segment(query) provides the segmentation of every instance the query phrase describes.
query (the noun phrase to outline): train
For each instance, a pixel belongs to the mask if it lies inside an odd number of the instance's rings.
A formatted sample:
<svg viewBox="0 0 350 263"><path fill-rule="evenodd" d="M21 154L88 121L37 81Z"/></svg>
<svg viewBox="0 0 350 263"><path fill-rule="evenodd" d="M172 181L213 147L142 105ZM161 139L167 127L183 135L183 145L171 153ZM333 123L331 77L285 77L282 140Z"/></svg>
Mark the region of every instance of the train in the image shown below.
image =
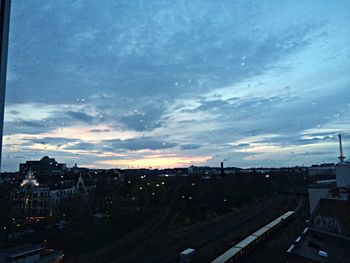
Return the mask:
<svg viewBox="0 0 350 263"><path fill-rule="evenodd" d="M239 262L242 258L248 254L257 246L268 238L274 233L291 220L295 216L295 211L288 211L282 215L266 225L255 232L234 246L212 261L212 263L228 263Z"/></svg>

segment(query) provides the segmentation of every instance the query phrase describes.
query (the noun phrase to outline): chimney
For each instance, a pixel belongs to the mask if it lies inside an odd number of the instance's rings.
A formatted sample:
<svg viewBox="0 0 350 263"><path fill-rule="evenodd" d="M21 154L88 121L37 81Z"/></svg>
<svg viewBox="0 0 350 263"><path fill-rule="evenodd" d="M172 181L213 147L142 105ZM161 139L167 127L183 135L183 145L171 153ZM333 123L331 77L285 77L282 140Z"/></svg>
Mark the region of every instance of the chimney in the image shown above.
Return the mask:
<svg viewBox="0 0 350 263"><path fill-rule="evenodd" d="M340 156L337 158L341 161L339 162L343 162L345 158L345 156L343 154L342 140L342 136L339 132L338 136L339 140Z"/></svg>
<svg viewBox="0 0 350 263"><path fill-rule="evenodd" d="M222 161L221 164L221 177L224 177L225 176L224 169L224 165Z"/></svg>

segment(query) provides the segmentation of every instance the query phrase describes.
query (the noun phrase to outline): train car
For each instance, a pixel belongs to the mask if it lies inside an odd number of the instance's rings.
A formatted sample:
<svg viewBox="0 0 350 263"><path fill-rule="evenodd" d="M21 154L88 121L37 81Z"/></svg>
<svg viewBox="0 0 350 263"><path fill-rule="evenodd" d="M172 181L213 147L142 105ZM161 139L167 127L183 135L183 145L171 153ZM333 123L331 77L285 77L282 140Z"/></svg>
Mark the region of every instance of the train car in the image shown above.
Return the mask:
<svg viewBox="0 0 350 263"><path fill-rule="evenodd" d="M264 226L268 228L273 228L277 226L281 221L279 217L278 219L276 219L273 221L272 221L266 225Z"/></svg>
<svg viewBox="0 0 350 263"><path fill-rule="evenodd" d="M259 243L258 238L259 237L253 236L251 235L241 241L233 247L228 250L223 254L219 256L219 257L212 261L212 263L224 263L228 262L232 263L234 262L238 262L241 258L250 253L251 250L255 248L255 246Z"/></svg>
<svg viewBox="0 0 350 263"><path fill-rule="evenodd" d="M289 218L294 215L294 211L290 211L286 212L283 216L282 214L281 219L285 219Z"/></svg>
<svg viewBox="0 0 350 263"><path fill-rule="evenodd" d="M257 245L265 240L284 225L289 222L294 215L294 211L288 211L279 217L263 227L258 230L231 248L224 253L213 261L211 263L215 263L237 262L243 257L251 252Z"/></svg>
<svg viewBox="0 0 350 263"><path fill-rule="evenodd" d="M242 256L242 248L234 247L232 247L213 261L211 262L214 263L221 263L226 262L230 263L237 262Z"/></svg>
<svg viewBox="0 0 350 263"><path fill-rule="evenodd" d="M252 236L249 236L237 244L236 243L235 247L242 248L242 252L243 254L247 253L250 249L254 247L254 246L257 242L257 238L258 237L250 235Z"/></svg>
<svg viewBox="0 0 350 263"><path fill-rule="evenodd" d="M270 232L270 228L266 227L262 227L262 228L253 233L252 235L257 237L258 241L261 242L265 240L265 239L269 237Z"/></svg>

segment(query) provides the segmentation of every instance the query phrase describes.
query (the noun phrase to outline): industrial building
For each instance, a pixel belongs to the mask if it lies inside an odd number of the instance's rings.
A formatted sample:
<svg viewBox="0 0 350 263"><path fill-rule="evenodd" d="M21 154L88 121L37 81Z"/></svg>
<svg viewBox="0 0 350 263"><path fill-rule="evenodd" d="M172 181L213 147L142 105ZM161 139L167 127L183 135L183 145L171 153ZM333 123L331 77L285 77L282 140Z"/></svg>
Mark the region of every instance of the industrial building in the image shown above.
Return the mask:
<svg viewBox="0 0 350 263"><path fill-rule="evenodd" d="M341 134L338 135L339 141L340 156L338 158L340 161L335 165L336 179L334 180L325 180L319 181L314 184L310 185L309 190L309 198L310 216L314 213L315 209L318 205L321 198L333 199L338 200L350 200L350 162L345 161L345 157L343 153L342 138Z"/></svg>
<svg viewBox="0 0 350 263"><path fill-rule="evenodd" d="M342 137L339 133L339 141L340 155L337 159L341 160L335 165L336 179L319 181L309 187L309 200L310 214L309 225L297 239L293 243L290 247L287 252L293 255L297 255L318 262L349 262L350 232L350 163L345 161L345 157L343 154Z"/></svg>

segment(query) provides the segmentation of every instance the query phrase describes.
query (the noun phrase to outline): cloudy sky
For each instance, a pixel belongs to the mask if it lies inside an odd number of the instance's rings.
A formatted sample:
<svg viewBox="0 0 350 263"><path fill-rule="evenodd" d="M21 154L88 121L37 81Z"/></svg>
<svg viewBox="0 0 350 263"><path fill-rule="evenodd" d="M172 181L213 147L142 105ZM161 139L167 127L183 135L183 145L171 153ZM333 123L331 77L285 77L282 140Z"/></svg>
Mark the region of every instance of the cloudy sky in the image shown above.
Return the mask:
<svg viewBox="0 0 350 263"><path fill-rule="evenodd" d="M337 132L344 133L345 153L350 156L350 28L350 1L304 1L258 0L254 1L168 0L49 0L14 0L12 8L5 117L4 146L2 169L8 171L17 170L19 162L38 159L45 155L53 156L60 162L89 167L148 167L186 167L192 164L218 166L220 161L225 161L225 166L287 166L336 161L338 155Z"/></svg>

